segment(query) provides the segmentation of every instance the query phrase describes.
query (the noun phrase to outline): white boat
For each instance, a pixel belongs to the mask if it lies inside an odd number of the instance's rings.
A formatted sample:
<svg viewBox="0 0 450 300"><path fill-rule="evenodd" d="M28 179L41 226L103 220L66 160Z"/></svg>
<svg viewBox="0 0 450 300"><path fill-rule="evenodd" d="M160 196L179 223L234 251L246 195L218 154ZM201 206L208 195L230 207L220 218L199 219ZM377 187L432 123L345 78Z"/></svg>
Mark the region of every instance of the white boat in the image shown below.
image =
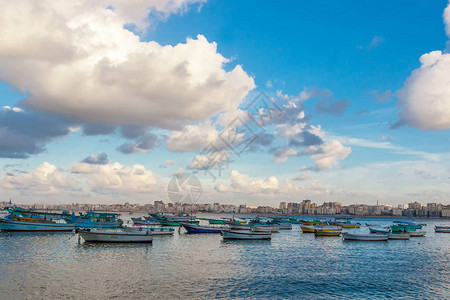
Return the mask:
<svg viewBox="0 0 450 300"><path fill-rule="evenodd" d="M388 235L388 239L391 240L409 240L410 238L410 234L408 233L389 233Z"/></svg>
<svg viewBox="0 0 450 300"><path fill-rule="evenodd" d="M246 224L229 224L230 229L235 230L244 230L248 231L251 230L251 226Z"/></svg>
<svg viewBox="0 0 450 300"><path fill-rule="evenodd" d="M411 237L421 237L425 236L426 232L424 231L408 231L408 233L410 236Z"/></svg>
<svg viewBox="0 0 450 300"><path fill-rule="evenodd" d="M388 235L386 234L360 234L346 233L342 233L343 237L344 240L363 241L387 241L388 239Z"/></svg>
<svg viewBox="0 0 450 300"><path fill-rule="evenodd" d="M269 232L257 232L242 230L224 230L221 232L221 236L222 234L224 240L227 239L249 240L270 240L271 238L271 233Z"/></svg>
<svg viewBox="0 0 450 300"><path fill-rule="evenodd" d="M173 235L175 230L175 229L168 227L131 227L125 226L127 227L120 227L119 229L130 232L138 232L147 231L147 229L154 235Z"/></svg>
<svg viewBox="0 0 450 300"><path fill-rule="evenodd" d="M255 225L251 227L251 231L256 232L269 232L274 233L279 232L280 228L279 226L269 225Z"/></svg>
<svg viewBox="0 0 450 300"><path fill-rule="evenodd" d="M280 230L292 230L292 224L290 223L280 223L276 224L280 227Z"/></svg>
<svg viewBox="0 0 450 300"><path fill-rule="evenodd" d="M71 231L75 229L75 224L70 224L66 223L62 220L58 223L54 221L44 220L38 220L34 222L18 221L10 219L0 218L0 231L9 231L32 232L66 232Z"/></svg>
<svg viewBox="0 0 450 300"><path fill-rule="evenodd" d="M78 229L77 231L79 235L86 242L91 242L114 243L151 243L153 239L153 236L151 232L147 230L139 231L129 231L118 229Z"/></svg>
<svg viewBox="0 0 450 300"><path fill-rule="evenodd" d="M440 233L450 233L450 226L435 226L435 232Z"/></svg>

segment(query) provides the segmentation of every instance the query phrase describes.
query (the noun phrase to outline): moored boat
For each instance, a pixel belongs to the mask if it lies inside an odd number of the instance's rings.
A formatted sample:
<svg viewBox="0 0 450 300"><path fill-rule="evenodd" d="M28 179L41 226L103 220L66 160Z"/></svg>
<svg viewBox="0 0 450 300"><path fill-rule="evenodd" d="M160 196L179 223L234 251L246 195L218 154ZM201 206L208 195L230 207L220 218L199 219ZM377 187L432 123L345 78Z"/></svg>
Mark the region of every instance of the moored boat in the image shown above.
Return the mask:
<svg viewBox="0 0 450 300"><path fill-rule="evenodd" d="M320 230L315 230L314 234L316 235L314 236L339 236L341 235L341 231L337 230L330 231L324 230L322 230L318 229Z"/></svg>
<svg viewBox="0 0 450 300"><path fill-rule="evenodd" d="M159 221L159 224L163 226L181 226L183 224L199 224L199 221L188 221L184 222L178 221L161 221L163 220Z"/></svg>
<svg viewBox="0 0 450 300"><path fill-rule="evenodd" d="M255 225L251 227L251 230L255 232L270 232L274 233L279 232L280 228L279 226L271 225Z"/></svg>
<svg viewBox="0 0 450 300"><path fill-rule="evenodd" d="M71 224L75 224L75 227L80 228L116 228L122 226L123 222L121 219L118 219L119 214L111 213L95 212L91 211L83 215L77 216L73 215L70 217L65 217L66 222Z"/></svg>
<svg viewBox="0 0 450 300"><path fill-rule="evenodd" d="M249 230L247 231L251 230L251 226L246 224L234 223L227 223L230 228L230 229L235 230Z"/></svg>
<svg viewBox="0 0 450 300"><path fill-rule="evenodd" d="M75 224L69 224L62 222L58 223L54 221L44 220L34 220L30 222L25 221L21 221L5 218L0 218L0 231L11 231L34 232L69 232L75 229Z"/></svg>
<svg viewBox="0 0 450 300"><path fill-rule="evenodd" d="M147 230L145 231L130 232L125 230L115 229L76 229L80 237L87 242L115 243L151 243L153 239L153 236L151 232Z"/></svg>
<svg viewBox="0 0 450 300"><path fill-rule="evenodd" d="M424 231L419 231L415 230L417 231L407 231L407 232L410 236L411 237L421 237L425 236L426 232Z"/></svg>
<svg viewBox="0 0 450 300"><path fill-rule="evenodd" d="M369 229L371 233L377 233L386 234L390 233L390 230L386 228L374 228L370 227Z"/></svg>
<svg viewBox="0 0 450 300"><path fill-rule="evenodd" d="M201 225L188 224L184 224L183 222L182 226L186 229L187 233L221 233L222 230L227 230L230 228L226 227L217 227Z"/></svg>
<svg viewBox="0 0 450 300"><path fill-rule="evenodd" d="M450 226L435 226L435 232L438 233L450 233Z"/></svg>
<svg viewBox="0 0 450 300"><path fill-rule="evenodd" d="M386 234L360 234L346 233L342 233L343 237L344 240L361 241L387 241L388 239L388 235Z"/></svg>
<svg viewBox="0 0 450 300"><path fill-rule="evenodd" d="M316 220L310 221L302 220L301 223L303 225L327 225L327 223L325 222L319 221L321 220Z"/></svg>
<svg viewBox="0 0 450 300"><path fill-rule="evenodd" d="M301 229L303 233L313 233L317 230L328 231L341 231L342 229L341 227L337 226L328 226L320 225L316 225L314 226L300 226Z"/></svg>
<svg viewBox="0 0 450 300"><path fill-rule="evenodd" d="M242 230L224 230L220 233L224 236L223 237L224 240L228 239L243 240L270 240L271 238L271 233L269 232L257 232Z"/></svg>
<svg viewBox="0 0 450 300"><path fill-rule="evenodd" d="M389 233L388 235L388 239L391 240L409 240L410 238L410 234L406 233Z"/></svg>
<svg viewBox="0 0 450 300"><path fill-rule="evenodd" d="M157 235L173 235L175 230L175 229L167 227L120 227L120 229L125 231L132 232L141 231L145 231L149 230L154 236Z"/></svg>
<svg viewBox="0 0 450 300"><path fill-rule="evenodd" d="M205 220L209 222L209 224L213 224L211 225L218 224L226 224L226 223L223 219L221 220L217 219L201 218L197 218L200 220Z"/></svg>

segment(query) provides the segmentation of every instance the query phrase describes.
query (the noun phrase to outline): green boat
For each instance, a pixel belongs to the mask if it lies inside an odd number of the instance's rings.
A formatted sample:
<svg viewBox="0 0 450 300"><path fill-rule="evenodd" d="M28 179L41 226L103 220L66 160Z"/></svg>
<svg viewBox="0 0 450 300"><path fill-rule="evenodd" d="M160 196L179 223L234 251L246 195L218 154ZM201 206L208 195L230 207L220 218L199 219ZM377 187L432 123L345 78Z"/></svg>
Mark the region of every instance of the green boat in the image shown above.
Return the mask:
<svg viewBox="0 0 450 300"><path fill-rule="evenodd" d="M161 220L160 222L159 220L160 225L165 226L181 226L181 224L199 224L199 221L191 221L185 222L169 221L165 221Z"/></svg>
<svg viewBox="0 0 450 300"><path fill-rule="evenodd" d="M203 218L199 218L197 219L204 220L205 220L209 222L209 224L226 224L224 220L213 219Z"/></svg>

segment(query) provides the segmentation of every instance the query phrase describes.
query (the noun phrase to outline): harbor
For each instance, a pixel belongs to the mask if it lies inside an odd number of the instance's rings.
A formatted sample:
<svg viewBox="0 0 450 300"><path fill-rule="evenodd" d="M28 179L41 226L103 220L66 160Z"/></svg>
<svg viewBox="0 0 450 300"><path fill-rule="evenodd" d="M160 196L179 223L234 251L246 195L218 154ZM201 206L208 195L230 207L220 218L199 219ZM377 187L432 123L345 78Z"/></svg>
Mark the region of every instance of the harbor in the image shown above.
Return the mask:
<svg viewBox="0 0 450 300"><path fill-rule="evenodd" d="M391 240L383 242L365 242L345 241L340 237L302 233L301 224L292 224L292 229L270 233L271 240L227 240L220 234L191 234L182 227L160 227L173 230L167 235L153 235L151 243L119 243L87 242L72 232L65 233L27 232L0 232L0 254L4 258L0 261L2 289L11 299L26 298L99 298L129 298L133 299L150 298L266 298L270 297L293 298L314 298L325 290L328 299L351 298L377 299L391 297L447 298L450 288L450 269L449 256L450 234L435 232L435 229L450 225L448 220L421 219L422 229L427 234L423 237L406 240ZM394 224L392 219L361 218L350 222L361 224L361 228L341 228L345 232L369 234L369 226L382 228L385 224ZM206 219L230 219L229 214L223 216L200 214L200 226L228 226L223 224L209 225ZM124 213L119 216L125 224L130 224L133 218L147 216ZM235 221L246 220L252 216L235 216ZM139 231L145 233L145 227L136 226L131 232ZM110 228L92 230L115 231Z"/></svg>

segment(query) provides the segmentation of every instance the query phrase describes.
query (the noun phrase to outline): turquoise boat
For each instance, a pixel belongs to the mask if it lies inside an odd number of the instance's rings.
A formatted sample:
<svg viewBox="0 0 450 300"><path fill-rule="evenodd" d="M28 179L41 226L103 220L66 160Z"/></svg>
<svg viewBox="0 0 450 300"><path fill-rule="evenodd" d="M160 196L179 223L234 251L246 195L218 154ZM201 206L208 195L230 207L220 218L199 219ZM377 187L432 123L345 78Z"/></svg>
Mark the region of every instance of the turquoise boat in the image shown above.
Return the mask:
<svg viewBox="0 0 450 300"><path fill-rule="evenodd" d="M64 218L66 222L71 224L75 224L75 227L80 228L116 228L122 225L123 221L120 219L118 219L119 214L111 213L88 212L84 215L77 216L73 215L69 218Z"/></svg>
<svg viewBox="0 0 450 300"><path fill-rule="evenodd" d="M19 221L15 220L11 217L12 218L0 218L0 230L6 232L10 231L29 232L69 232L75 229L75 225L73 224L62 223L58 223L54 221L39 219L32 220L26 221Z"/></svg>

